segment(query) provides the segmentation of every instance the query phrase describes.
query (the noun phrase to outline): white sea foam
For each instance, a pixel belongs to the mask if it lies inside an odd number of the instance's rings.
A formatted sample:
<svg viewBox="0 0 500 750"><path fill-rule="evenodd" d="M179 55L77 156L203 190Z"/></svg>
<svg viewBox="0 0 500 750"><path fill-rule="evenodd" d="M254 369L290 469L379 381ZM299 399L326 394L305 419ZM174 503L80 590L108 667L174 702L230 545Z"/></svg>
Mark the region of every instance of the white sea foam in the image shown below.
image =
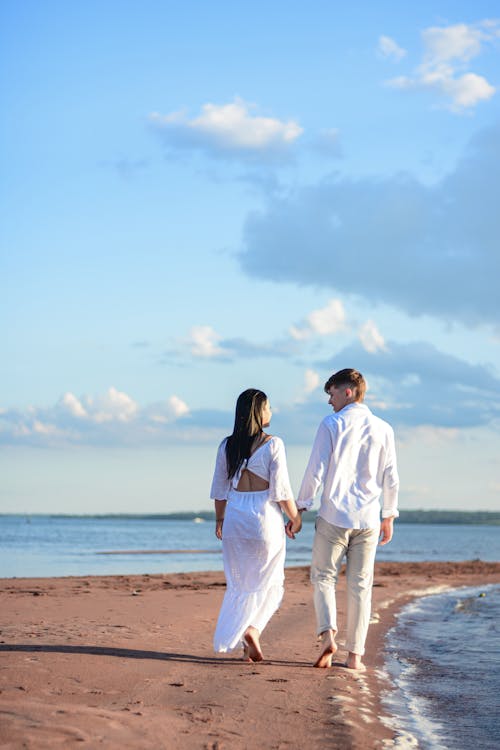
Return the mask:
<svg viewBox="0 0 500 750"><path fill-rule="evenodd" d="M500 747L500 738L496 724L495 703L498 692L499 670L493 660L500 660L500 632L498 628L500 609L500 585L482 587L462 587L412 601L399 614L396 625L387 635L387 657L385 666L395 686L393 690L383 691L382 701L391 718L384 721L396 732L395 746L417 747L423 750L468 750L471 746L476 750L490 750L494 747Z"/></svg>

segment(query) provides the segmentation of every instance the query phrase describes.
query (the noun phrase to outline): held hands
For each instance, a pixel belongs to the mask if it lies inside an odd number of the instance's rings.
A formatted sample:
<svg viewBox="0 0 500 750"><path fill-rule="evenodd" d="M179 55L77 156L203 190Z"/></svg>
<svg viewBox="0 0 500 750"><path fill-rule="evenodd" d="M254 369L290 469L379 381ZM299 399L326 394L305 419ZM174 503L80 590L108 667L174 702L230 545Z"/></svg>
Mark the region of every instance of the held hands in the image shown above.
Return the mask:
<svg viewBox="0 0 500 750"><path fill-rule="evenodd" d="M293 520L289 520L285 526L285 532L287 536L292 539L295 539L295 535L301 531L302 525L302 516L300 511Z"/></svg>

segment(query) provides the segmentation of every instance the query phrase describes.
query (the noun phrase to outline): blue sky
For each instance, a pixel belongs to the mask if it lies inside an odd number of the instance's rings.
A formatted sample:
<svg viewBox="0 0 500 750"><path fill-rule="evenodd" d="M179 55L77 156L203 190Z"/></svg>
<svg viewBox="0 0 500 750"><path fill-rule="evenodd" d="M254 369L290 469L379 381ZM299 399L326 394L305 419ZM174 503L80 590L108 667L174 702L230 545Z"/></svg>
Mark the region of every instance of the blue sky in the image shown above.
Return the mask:
<svg viewBox="0 0 500 750"><path fill-rule="evenodd" d="M499 507L500 327L499 295L500 15L497 2L423 2L413 7L401 3L261 2L22 2L5 1L1 7L2 165L0 440L0 509L10 512L149 512L208 509L212 464L218 441L231 430L235 398L247 386L266 390L274 409L273 431L286 441L293 484L297 490L317 424L329 410L321 386L334 369L357 366L369 380L368 405L395 426L401 468L402 508L494 509Z"/></svg>

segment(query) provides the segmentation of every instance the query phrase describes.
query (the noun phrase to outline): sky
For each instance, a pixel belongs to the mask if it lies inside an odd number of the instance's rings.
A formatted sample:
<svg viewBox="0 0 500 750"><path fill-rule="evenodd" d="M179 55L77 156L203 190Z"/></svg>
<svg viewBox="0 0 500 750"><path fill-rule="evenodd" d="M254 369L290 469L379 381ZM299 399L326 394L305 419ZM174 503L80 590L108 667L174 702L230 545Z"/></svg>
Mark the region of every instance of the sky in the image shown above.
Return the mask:
<svg viewBox="0 0 500 750"><path fill-rule="evenodd" d="M1 225L0 512L39 513L169 512L210 509L209 491L217 443L232 430L235 398L249 386L265 390L273 408L272 432L284 438L293 487L297 493L317 426L330 411L322 385L338 368L355 367L367 377L367 406L394 426L400 467L402 509L496 510L500 509L500 210L500 6L487 0L407 3L284 2L118 1L74 3L3 0L0 10L1 164Z"/></svg>

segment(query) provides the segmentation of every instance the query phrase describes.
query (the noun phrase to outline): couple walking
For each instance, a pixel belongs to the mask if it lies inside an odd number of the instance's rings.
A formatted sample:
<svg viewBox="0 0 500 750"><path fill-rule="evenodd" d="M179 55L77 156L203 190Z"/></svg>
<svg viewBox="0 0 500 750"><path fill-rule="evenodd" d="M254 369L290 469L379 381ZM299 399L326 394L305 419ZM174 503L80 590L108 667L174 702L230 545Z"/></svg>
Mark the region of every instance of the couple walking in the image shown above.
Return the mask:
<svg viewBox="0 0 500 750"><path fill-rule="evenodd" d="M214 646L217 652L229 652L243 645L244 659L255 662L263 659L259 636L281 602L284 590L285 535L293 539L302 527L301 512L311 508L318 490L323 487L313 546L311 570L318 635L322 647L314 667L330 667L337 649L336 582L345 556L347 571L347 668L364 670L362 659L370 617L372 583L377 543L385 544L392 539L393 521L397 516L398 480L393 430L386 422L373 415L363 402L367 384L360 372L346 368L330 376L324 387L334 412L323 420L319 426L297 501L293 497L288 475L284 445L280 438L265 433L272 415L267 395L253 388L244 391L237 400L233 434L223 440L218 450L211 492L216 514L216 536L222 540L224 568L227 587L216 628ZM382 521L380 517L380 499L383 494ZM282 510L289 519L284 526Z"/></svg>

